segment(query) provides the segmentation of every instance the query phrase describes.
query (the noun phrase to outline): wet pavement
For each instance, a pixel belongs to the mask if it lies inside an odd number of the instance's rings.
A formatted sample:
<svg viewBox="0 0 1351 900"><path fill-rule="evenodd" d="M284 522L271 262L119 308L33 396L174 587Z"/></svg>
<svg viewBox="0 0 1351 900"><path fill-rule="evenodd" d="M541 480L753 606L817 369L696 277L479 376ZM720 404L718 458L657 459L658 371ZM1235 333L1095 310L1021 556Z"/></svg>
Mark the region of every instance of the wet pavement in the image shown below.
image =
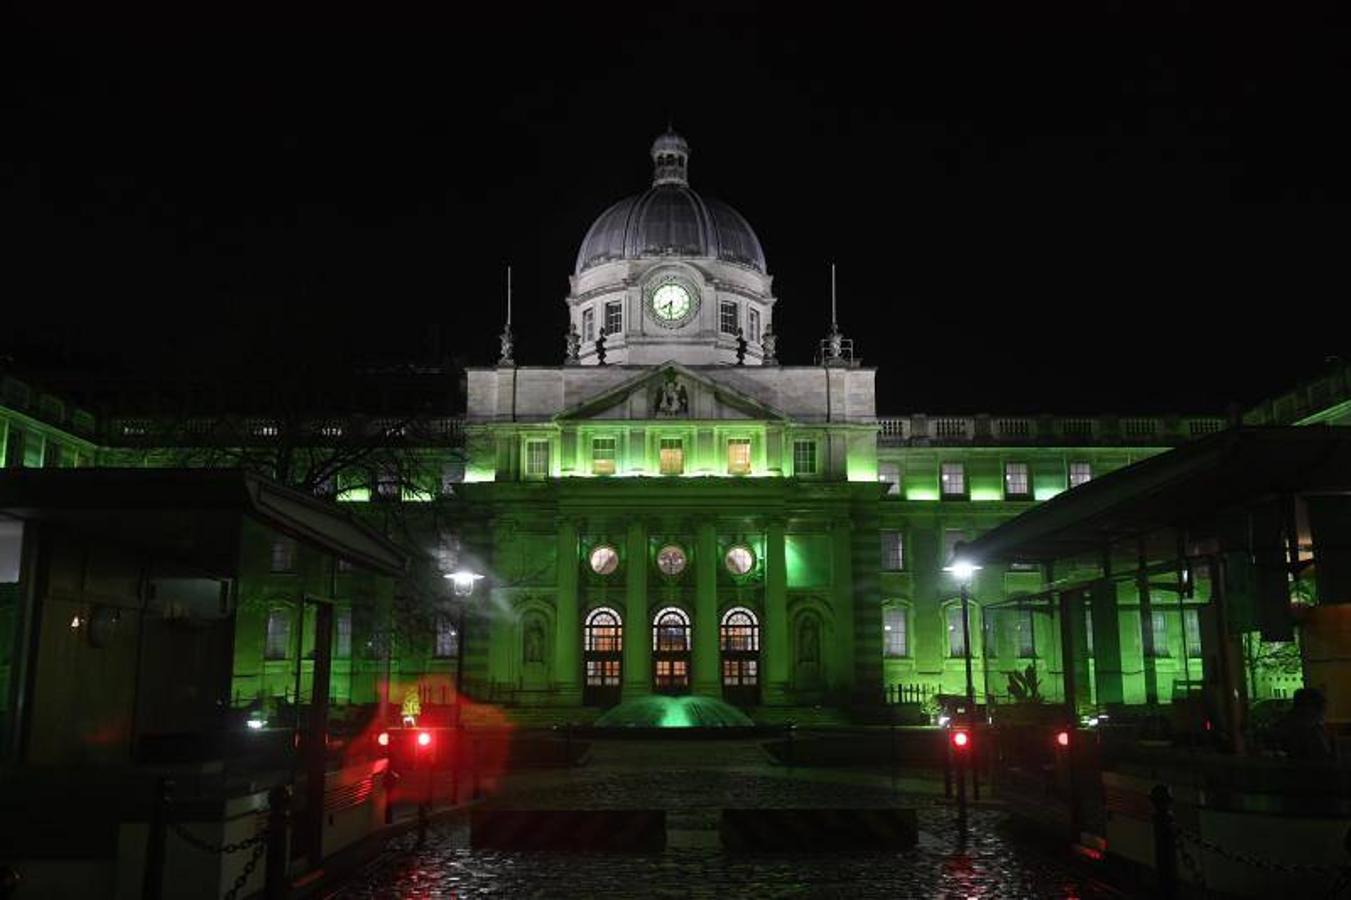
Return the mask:
<svg viewBox="0 0 1351 900"><path fill-rule="evenodd" d="M887 778L830 770L790 770L771 764L755 741L595 741L588 764L571 770L532 772L509 777L492 791L491 802L506 808L666 808L669 846L660 854L602 854L514 853L469 850L467 819L458 815L436 824L424 848L410 835L394 840L378 859L336 894L342 898L562 897L821 898L921 897L966 898L1114 898L1124 896L1092 878L1060 853L1016 837L998 808L973 808L964 841L951 807L933 794L930 783L906 779L894 793ZM812 855L734 855L721 851L717 821L722 807L913 807L921 827L918 846L902 851Z"/></svg>

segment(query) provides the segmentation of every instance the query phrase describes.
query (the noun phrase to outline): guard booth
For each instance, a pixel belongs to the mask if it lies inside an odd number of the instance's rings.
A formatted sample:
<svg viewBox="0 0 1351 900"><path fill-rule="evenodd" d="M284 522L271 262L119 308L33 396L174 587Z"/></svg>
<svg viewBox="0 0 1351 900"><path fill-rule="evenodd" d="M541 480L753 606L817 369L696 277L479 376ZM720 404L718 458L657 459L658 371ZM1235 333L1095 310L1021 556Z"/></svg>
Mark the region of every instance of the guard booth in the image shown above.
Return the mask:
<svg viewBox="0 0 1351 900"><path fill-rule="evenodd" d="M381 604L406 564L404 553L339 508L242 472L219 470L22 469L0 472L0 639L7 651L0 669L0 861L23 878L16 896L138 897L150 893L147 869L161 868L162 897L220 897L248 870L240 897L262 890L264 874L260 846L270 788L285 784L291 790L283 863L288 880L320 867L324 858L383 824L383 757L363 734L340 723L330 705L335 602ZM261 607L290 609L295 625L293 691L271 721L252 702L236 702L238 675L262 649ZM149 822L170 822L155 861ZM294 564L277 572L279 546ZM247 843L245 852L220 852L221 845Z"/></svg>

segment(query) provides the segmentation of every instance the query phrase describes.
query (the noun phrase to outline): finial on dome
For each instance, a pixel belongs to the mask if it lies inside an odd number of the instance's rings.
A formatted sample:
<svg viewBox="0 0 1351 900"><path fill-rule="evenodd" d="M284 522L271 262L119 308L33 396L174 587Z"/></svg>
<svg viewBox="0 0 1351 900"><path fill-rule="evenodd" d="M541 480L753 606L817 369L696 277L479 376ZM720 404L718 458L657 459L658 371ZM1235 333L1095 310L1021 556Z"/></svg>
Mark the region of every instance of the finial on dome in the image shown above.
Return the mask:
<svg viewBox="0 0 1351 900"><path fill-rule="evenodd" d="M689 152L689 146L683 138L674 132L668 122L667 131L656 138L650 151L654 164L654 185L671 184L688 185L687 169Z"/></svg>
<svg viewBox="0 0 1351 900"><path fill-rule="evenodd" d="M837 313L835 264L831 262L831 325L826 338L820 342L818 353L818 364L828 366L853 366L857 364L853 354L853 341L845 337L838 327Z"/></svg>

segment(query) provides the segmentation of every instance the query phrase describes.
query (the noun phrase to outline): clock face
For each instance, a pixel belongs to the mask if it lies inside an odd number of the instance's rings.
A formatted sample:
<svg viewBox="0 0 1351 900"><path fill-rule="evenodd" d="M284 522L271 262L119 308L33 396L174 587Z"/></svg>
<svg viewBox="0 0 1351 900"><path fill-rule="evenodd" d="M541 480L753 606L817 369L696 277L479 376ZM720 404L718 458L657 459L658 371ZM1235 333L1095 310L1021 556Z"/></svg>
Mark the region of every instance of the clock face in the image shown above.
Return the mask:
<svg viewBox="0 0 1351 900"><path fill-rule="evenodd" d="M660 322L670 324L679 323L687 319L692 310L693 302L689 291L679 283L669 282L661 285L652 293L650 303L652 312Z"/></svg>
<svg viewBox="0 0 1351 900"><path fill-rule="evenodd" d="M679 575L686 567L686 557L684 552L680 547L673 545L667 545L658 552L656 562L660 571L669 576Z"/></svg>

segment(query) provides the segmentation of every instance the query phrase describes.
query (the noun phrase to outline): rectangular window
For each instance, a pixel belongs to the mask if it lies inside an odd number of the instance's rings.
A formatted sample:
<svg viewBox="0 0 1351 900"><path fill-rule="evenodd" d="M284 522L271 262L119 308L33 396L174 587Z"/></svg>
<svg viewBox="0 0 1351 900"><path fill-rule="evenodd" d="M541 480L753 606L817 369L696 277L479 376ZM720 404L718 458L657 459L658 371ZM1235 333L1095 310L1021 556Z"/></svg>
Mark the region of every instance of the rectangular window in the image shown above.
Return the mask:
<svg viewBox="0 0 1351 900"><path fill-rule="evenodd" d="M589 307L582 311L582 317L581 340L588 345L594 342L596 338L595 329L595 312L594 307Z"/></svg>
<svg viewBox="0 0 1351 900"><path fill-rule="evenodd" d="M683 475L683 440L678 438L662 438L660 442L659 455L660 471L661 475Z"/></svg>
<svg viewBox="0 0 1351 900"><path fill-rule="evenodd" d="M1013 462L1007 462L1005 466L1004 478L1005 482L1005 498L1024 498L1030 495L1031 491L1029 467L1027 463Z"/></svg>
<svg viewBox="0 0 1351 900"><path fill-rule="evenodd" d="M24 454L24 446L27 434L21 429L11 424L8 429L5 447L5 467L18 467L22 465Z"/></svg>
<svg viewBox="0 0 1351 900"><path fill-rule="evenodd" d="M335 620L335 637L333 655L337 658L350 658L352 645L352 612L350 608L341 608L336 611Z"/></svg>
<svg viewBox="0 0 1351 900"><path fill-rule="evenodd" d="M903 536L900 531L882 531L881 536L881 562L883 571L901 571L904 567L904 545Z"/></svg>
<svg viewBox="0 0 1351 900"><path fill-rule="evenodd" d="M23 448L23 467L38 468L42 466L44 455L44 438L39 434L29 434Z"/></svg>
<svg viewBox="0 0 1351 900"><path fill-rule="evenodd" d="M720 305L720 332L727 334L736 334L738 329L738 306L735 302L727 301L722 301Z"/></svg>
<svg viewBox="0 0 1351 900"><path fill-rule="evenodd" d="M961 658L966 656L966 643L962 620L962 612L960 604L954 603L945 608L945 621L948 637L948 656Z"/></svg>
<svg viewBox="0 0 1351 900"><path fill-rule="evenodd" d="M541 440L526 441L526 469L525 474L530 477L546 477L549 473L549 442Z"/></svg>
<svg viewBox="0 0 1351 900"><path fill-rule="evenodd" d="M1086 483L1092 479L1092 468L1089 462L1080 461L1078 462L1071 462L1069 466L1069 486L1072 488Z"/></svg>
<svg viewBox="0 0 1351 900"><path fill-rule="evenodd" d="M1186 643L1186 653L1189 658L1201 658L1203 654L1202 640L1199 617L1199 610L1191 607L1183 610L1183 619L1184 635Z"/></svg>
<svg viewBox="0 0 1351 900"><path fill-rule="evenodd" d="M293 573L296 568L297 545L295 540L285 537L277 537L272 541L270 558L271 564L271 571L275 573Z"/></svg>
<svg viewBox="0 0 1351 900"><path fill-rule="evenodd" d="M755 343L759 343L761 339L761 333L760 326L761 320L759 311L753 308L748 308L747 314L748 322L748 341Z"/></svg>
<svg viewBox="0 0 1351 900"><path fill-rule="evenodd" d="M1151 630L1153 642L1153 651L1152 656L1156 658L1165 658L1171 656L1169 648L1169 633L1166 612L1158 610L1151 610Z"/></svg>
<svg viewBox="0 0 1351 900"><path fill-rule="evenodd" d="M901 473L899 464L893 463L879 463L879 482L886 484L886 496L899 496L901 492Z"/></svg>
<svg viewBox="0 0 1351 900"><path fill-rule="evenodd" d="M286 659L289 655L291 635L291 611L286 609L274 609L269 611L266 623L264 658L269 660Z"/></svg>
<svg viewBox="0 0 1351 900"><path fill-rule="evenodd" d="M727 450L728 474L741 475L749 474L751 470L751 440L743 438L728 439Z"/></svg>
<svg viewBox="0 0 1351 900"><path fill-rule="evenodd" d="M960 463L941 463L940 486L942 498L965 498L967 492L966 487L964 464Z"/></svg>
<svg viewBox="0 0 1351 900"><path fill-rule="evenodd" d="M611 334L620 333L623 329L623 306L622 301L612 301L605 304L605 334Z"/></svg>
<svg viewBox="0 0 1351 900"><path fill-rule="evenodd" d="M586 682L588 686L601 687L614 687L620 684L620 660L586 660Z"/></svg>
<svg viewBox="0 0 1351 900"><path fill-rule="evenodd" d="M616 438L594 438L592 444L592 473L598 475L613 475L616 470Z"/></svg>
<svg viewBox="0 0 1351 900"><path fill-rule="evenodd" d="M889 657L905 657L909 655L908 649L907 612L904 607L891 607L884 610L883 626L884 630L884 656Z"/></svg>
<svg viewBox="0 0 1351 900"><path fill-rule="evenodd" d="M965 531L953 529L948 529L943 532L942 563L943 566L951 565L955 557L957 544L965 541Z"/></svg>
<svg viewBox="0 0 1351 900"><path fill-rule="evenodd" d="M399 473L395 466L386 464L378 467L375 476L376 497L381 500L391 501L400 499L401 494Z"/></svg>
<svg viewBox="0 0 1351 900"><path fill-rule="evenodd" d="M453 620L447 616L438 616L435 623L435 637L434 656L438 658L454 658L458 656L459 640L459 635Z"/></svg>
<svg viewBox="0 0 1351 900"><path fill-rule="evenodd" d="M1015 610L1015 644L1018 656L1022 658L1036 657L1035 627L1032 609Z"/></svg>
<svg viewBox="0 0 1351 900"><path fill-rule="evenodd" d="M793 447L794 475L811 475L817 473L817 445L815 441L809 440L794 441Z"/></svg>

